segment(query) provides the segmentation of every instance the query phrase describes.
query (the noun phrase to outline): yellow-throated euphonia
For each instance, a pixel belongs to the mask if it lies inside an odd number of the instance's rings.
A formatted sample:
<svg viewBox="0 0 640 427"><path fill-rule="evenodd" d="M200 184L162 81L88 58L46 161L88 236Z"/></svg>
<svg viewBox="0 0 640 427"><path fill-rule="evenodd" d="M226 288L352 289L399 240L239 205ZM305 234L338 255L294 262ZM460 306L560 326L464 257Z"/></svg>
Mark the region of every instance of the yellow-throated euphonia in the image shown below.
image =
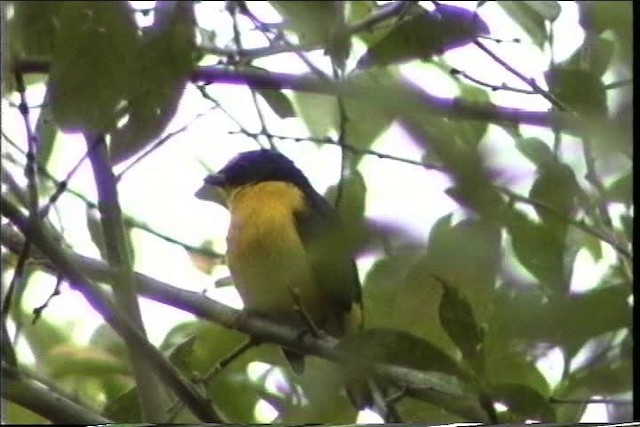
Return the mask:
<svg viewBox="0 0 640 427"><path fill-rule="evenodd" d="M290 159L276 151L264 149L240 153L218 172L205 177L205 183L223 189L231 220L227 236L227 259L232 278L246 308L271 319L303 328L307 327L299 311L295 310L296 301L318 327L338 339L363 327L363 311L361 289L354 260L343 242L344 234L336 211L311 185L309 181ZM351 400L360 408L370 404L362 386L347 389ZM303 355L283 348L284 353L294 371L301 373L304 367Z"/></svg>

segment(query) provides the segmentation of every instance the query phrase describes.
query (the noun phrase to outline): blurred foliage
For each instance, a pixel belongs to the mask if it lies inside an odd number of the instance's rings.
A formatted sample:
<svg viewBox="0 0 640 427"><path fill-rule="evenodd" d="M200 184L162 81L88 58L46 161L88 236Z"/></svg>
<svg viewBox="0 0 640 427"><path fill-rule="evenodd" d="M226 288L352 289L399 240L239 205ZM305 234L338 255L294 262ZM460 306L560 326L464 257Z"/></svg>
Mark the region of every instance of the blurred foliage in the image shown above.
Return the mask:
<svg viewBox="0 0 640 427"><path fill-rule="evenodd" d="M354 88L365 88L367 96L338 98L324 94L260 88L255 91L280 118L301 118L318 144L337 133L348 146L340 180L325 196L337 205L350 242L361 252L379 255L363 279L367 329L340 342L339 347L364 361L389 363L439 375L480 399L502 404L505 409L497 414L499 422L545 421L578 422L590 398L627 398L631 395L632 349L631 341L633 204L631 119L633 110L630 82L633 46L631 1L577 2L579 24L586 33L581 45L563 62L551 63L544 74L549 93L564 110L587 122L591 132L577 139L556 130L548 138L532 137L517 125L501 123L502 145L525 158L533 169L529 191L515 191L501 178L514 171L494 169L485 149L490 124L485 118L458 120L438 115L413 100L419 89L404 83L397 65L404 64L450 70L440 53L472 42L490 29L474 12L446 4L429 11L411 1L398 7L383 23L365 21L385 9L370 1L328 2L270 1L284 23L261 25L276 48L299 42L299 52L320 48L340 70L348 57L357 68L347 77ZM191 2L179 2L159 27L139 28L128 2L49 2L3 2L3 26L8 36L3 57L4 71L25 60L50 60L50 74L26 74L26 86L47 81L47 93L34 129L38 162L46 168L55 145L65 140L60 131L88 130L110 133L111 156L116 164L143 152L164 130L177 111L191 72L202 56L195 35L212 32L199 26ZM254 410L258 402L268 402L279 414L273 422L353 422L356 413L340 390L346 374L327 361L309 358L304 376L292 374L274 345L254 346L216 373L211 370L246 338L239 333L199 320L173 326L159 347L177 368L204 390L229 421L241 423L264 422ZM97 412L117 422L141 422L136 389L124 342L105 324L82 346L72 342L70 328L48 322L46 313L33 325L20 296L38 265L29 265L24 283L18 283L8 317L21 327L20 337L31 351L32 360L18 363ZM452 181L447 193L460 208L438 219L425 242L393 223L376 222L364 216L369 185L357 168L375 141L393 124L401 125L428 164L434 165ZM553 39L549 29L562 12L557 1L498 1L499 7L525 32L533 45L547 52ZM469 420L427 395L399 398L395 407L404 421L455 422ZM601 262L606 247L615 249L613 260L595 286L581 293L570 289L580 253ZM491 106L492 89L452 75L447 78L458 88L458 101ZM43 417L3 399L3 422L37 424ZM3 166L3 196L24 206L26 191ZM105 237L89 208L84 222L101 253ZM18 256L3 252L3 299ZM171 402L171 422L198 422L180 403ZM12 73L3 72L3 97L13 96L18 87ZM407 183L406 188L387 188L391 191L409 191L419 198L430 190ZM254 20L250 2L226 7ZM558 356L552 380L542 366L550 354ZM238 58L221 54L214 58L221 66L238 66ZM619 404L609 412L621 423L628 410ZM245 59L242 65L268 73L269 69ZM366 48L359 58L353 48L355 39ZM49 184L40 187L44 201L52 192ZM201 266L200 270L209 273L218 263ZM411 207L396 206L398 216ZM15 158L3 155L3 162L15 163ZM349 26L363 25L351 34Z"/></svg>

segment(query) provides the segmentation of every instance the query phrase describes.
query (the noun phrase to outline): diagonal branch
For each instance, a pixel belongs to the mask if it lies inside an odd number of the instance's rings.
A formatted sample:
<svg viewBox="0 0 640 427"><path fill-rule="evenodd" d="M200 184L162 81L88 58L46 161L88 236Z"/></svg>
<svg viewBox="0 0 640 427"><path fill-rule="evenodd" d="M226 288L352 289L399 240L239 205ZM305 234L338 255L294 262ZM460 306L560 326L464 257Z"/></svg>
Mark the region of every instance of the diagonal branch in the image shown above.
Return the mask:
<svg viewBox="0 0 640 427"><path fill-rule="evenodd" d="M124 229L122 211L120 206L116 180L109 159L109 155L104 135L91 135L85 134L88 156L91 164L99 199L98 206L100 213L100 219L106 250L106 255L109 263L117 272L112 289L115 302L136 328L142 337L147 338L138 302L129 245ZM144 421L162 422L166 421L161 387L142 354L136 351L134 347L128 345L128 351L138 389L138 397L142 414Z"/></svg>

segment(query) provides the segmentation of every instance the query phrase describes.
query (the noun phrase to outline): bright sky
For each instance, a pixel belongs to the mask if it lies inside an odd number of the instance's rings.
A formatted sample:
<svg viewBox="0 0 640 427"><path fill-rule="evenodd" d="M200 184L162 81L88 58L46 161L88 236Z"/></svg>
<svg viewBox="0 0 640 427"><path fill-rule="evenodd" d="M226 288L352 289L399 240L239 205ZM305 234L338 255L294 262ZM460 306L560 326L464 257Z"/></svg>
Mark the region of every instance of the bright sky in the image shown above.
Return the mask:
<svg viewBox="0 0 640 427"><path fill-rule="evenodd" d="M199 114L208 113L191 123L185 132L175 137L127 173L119 187L123 210L156 230L193 245L212 238L217 249L223 252L228 215L222 207L196 199L194 195L206 173L198 159L216 171L238 152L258 148L254 140L227 133L238 129L221 111L210 111L211 104L189 86L168 132L181 128ZM367 216L391 219L426 239L433 223L442 216L458 208L444 193L450 182L443 174L414 166L370 156L359 167L367 184ZM208 295L236 307L242 305L233 288L214 289L213 282L229 273L222 267L210 277L194 269L185 251L145 232L137 231L133 235L137 249L136 270L177 286L195 290L208 289ZM521 38L522 43L502 43L491 47L507 62L542 84L549 53L541 53L495 2L488 2L478 12L489 25L493 37L505 39ZM312 143L281 141L277 146L303 170L320 193L339 179L339 150L332 146L318 148ZM97 326L103 323L77 292L64 288L62 294L54 298L44 313L48 320L69 325L77 342L86 343ZM532 183L534 169L516 150L500 128L492 126L482 145L495 168L516 170L517 174L503 178L525 193ZM471 72L477 78L484 81L521 87L520 83L473 45L447 52L444 57L454 67ZM77 251L89 256L100 257L86 230L84 205L73 196L64 195L57 206L64 221L65 237ZM216 85L210 93L250 131L259 131L259 122L248 90L242 86ZM574 2L560 2L562 12L555 25L555 57L557 61L568 56L580 45L583 33L577 22L577 8ZM142 299L143 314L151 342L158 345L173 325L192 316L175 309ZM450 77L432 66L412 63L401 67L402 72L434 95L452 97L458 92ZM221 2L201 2L196 6L200 26L216 30L218 42L232 40L230 21ZM605 257L596 265L586 252L579 255L572 286L583 291L595 285L614 255L604 244ZM67 136L56 147L50 170L56 177L64 177L84 153L84 143L76 136ZM419 161L421 154L407 139L399 126L393 125L377 140L372 149ZM539 97L497 90L490 95L494 103L532 110L548 110L548 103ZM263 105L270 131L275 134L300 136L308 134L304 124L298 119L280 119ZM41 274L42 280L32 281L24 297L27 311L40 305L54 288L54 281ZM15 141L23 141L24 132L18 112L3 100L2 119L4 131ZM294 56L284 54L262 61L261 65L276 71L292 73L307 71L305 65ZM70 186L95 201L96 196L90 167L85 163L71 181ZM552 385L559 380L564 361L556 350L538 364ZM280 20L267 2L256 2L250 8L268 23ZM592 404L581 421L606 421L606 413ZM30 104L41 103L44 85L35 85L28 90ZM309 56L322 68L329 72L329 62L319 51ZM273 411L266 402L258 408L264 422L272 421ZM412 187L425 189L423 198L401 190L406 182L412 182ZM526 126L524 132L529 136L549 136L549 130ZM368 257L359 261L361 278L375 259ZM476 2L443 2L473 9ZM265 41L256 34L256 40L246 39L245 47ZM154 2L133 2L145 8ZM363 415L360 422L377 420ZM29 352L23 344L17 351ZM35 121L38 110L32 110Z"/></svg>

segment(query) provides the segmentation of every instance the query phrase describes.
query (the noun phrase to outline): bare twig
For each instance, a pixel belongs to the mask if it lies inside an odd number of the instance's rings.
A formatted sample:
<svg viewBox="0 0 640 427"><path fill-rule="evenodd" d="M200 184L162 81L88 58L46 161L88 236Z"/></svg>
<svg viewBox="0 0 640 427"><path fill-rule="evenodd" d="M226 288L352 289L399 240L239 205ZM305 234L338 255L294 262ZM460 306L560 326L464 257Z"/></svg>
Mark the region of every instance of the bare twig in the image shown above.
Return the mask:
<svg viewBox="0 0 640 427"><path fill-rule="evenodd" d="M441 166L422 162L379 152L374 150L355 147L348 144L341 144L337 141L329 137L300 137L281 135L271 134L271 138L286 139L296 142L300 142L307 141L325 144L335 145L340 147L355 154L366 155L371 155L382 159L386 159L421 167L426 169L443 171ZM260 136L260 134L258 134L246 131L229 132L232 133L240 133L253 138Z"/></svg>
<svg viewBox="0 0 640 427"><path fill-rule="evenodd" d="M255 346L256 346L256 340L249 338L242 343L234 349L227 355L223 358L219 360L213 368L204 375L200 380L205 383L210 381L221 371L227 366L247 351Z"/></svg>
<svg viewBox="0 0 640 427"><path fill-rule="evenodd" d="M456 76L460 76L476 84L487 88L493 91L503 90L516 93L529 94L537 94L537 92L533 90L527 89L522 89L509 86L504 83L497 85L485 82L472 76L465 72L456 68L452 68L450 71L451 75Z"/></svg>
<svg viewBox="0 0 640 427"><path fill-rule="evenodd" d="M509 72L531 87L536 93L542 96L547 100L555 107L562 111L570 111L567 107L557 99L550 93L539 86L533 78L529 78L517 70L508 63L493 52L483 43L479 40L475 40L474 43L478 48L484 52Z"/></svg>
<svg viewBox="0 0 640 427"><path fill-rule="evenodd" d="M32 320L32 324L36 324L40 317L42 313L46 308L52 299L56 296L60 295L60 288L63 282L63 277L58 273L56 279L56 284L53 291L47 298L43 304L33 309L33 314L34 316Z"/></svg>
<svg viewBox="0 0 640 427"><path fill-rule="evenodd" d="M116 180L120 181L124 175L126 173L145 158L168 141L186 130L195 122L199 119L206 116L211 111L220 108L219 104L216 104L208 109L207 111L199 113L191 119L184 125L175 131L169 132L145 149L143 153L138 156L120 172L116 176Z"/></svg>
<svg viewBox="0 0 640 427"><path fill-rule="evenodd" d="M266 121L259 103L256 91L253 87L250 87L250 92L254 107L258 117L261 127L261 132L267 133L268 131ZM243 49L242 41L237 19L237 7L231 7L230 12L232 20L235 46L239 49ZM277 149L272 138L267 137L268 142L271 149ZM266 36L267 35L263 33Z"/></svg>
<svg viewBox="0 0 640 427"><path fill-rule="evenodd" d="M36 137L31 126L28 104L26 98L26 88L23 73L16 69L14 75L17 91L19 93L20 101L18 107L24 122L24 126L27 139L27 148L25 170L25 175L27 180L28 198L29 221L30 227L38 220L38 200L37 177L35 168L36 150ZM3 323L8 319L10 308L17 288L23 289L25 285L25 264L28 257L31 246L29 234L27 232L25 245L24 245L16 263L13 276L7 288L2 306L2 311L0 317ZM16 330L17 337L20 330L20 322L19 321Z"/></svg>

